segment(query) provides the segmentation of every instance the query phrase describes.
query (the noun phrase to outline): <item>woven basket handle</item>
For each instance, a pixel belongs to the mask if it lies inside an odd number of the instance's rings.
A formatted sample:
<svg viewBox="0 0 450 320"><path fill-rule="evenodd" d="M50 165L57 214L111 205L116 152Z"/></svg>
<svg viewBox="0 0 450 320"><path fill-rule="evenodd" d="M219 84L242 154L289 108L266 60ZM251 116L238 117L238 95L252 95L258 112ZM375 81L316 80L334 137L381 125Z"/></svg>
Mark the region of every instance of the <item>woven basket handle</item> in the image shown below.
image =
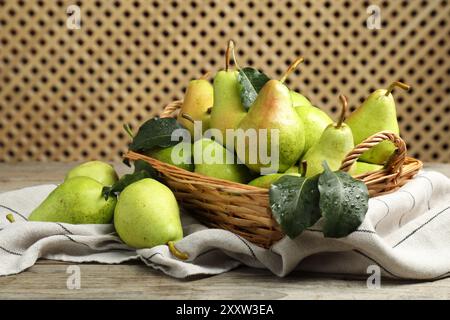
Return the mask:
<svg viewBox="0 0 450 320"><path fill-rule="evenodd" d="M183 100L178 100L174 101L165 106L165 107L160 115L161 118L170 118L170 117L174 118L176 117L176 113L181 107L183 103Z"/></svg>
<svg viewBox="0 0 450 320"><path fill-rule="evenodd" d="M406 157L406 145L404 141L397 135L389 131L383 131L373 135L365 140L359 144L350 152L347 155L343 161L340 170L347 172L350 168L358 159L362 154L382 141L387 140L393 142L397 149L388 161L385 167L389 173L401 173L401 169Z"/></svg>

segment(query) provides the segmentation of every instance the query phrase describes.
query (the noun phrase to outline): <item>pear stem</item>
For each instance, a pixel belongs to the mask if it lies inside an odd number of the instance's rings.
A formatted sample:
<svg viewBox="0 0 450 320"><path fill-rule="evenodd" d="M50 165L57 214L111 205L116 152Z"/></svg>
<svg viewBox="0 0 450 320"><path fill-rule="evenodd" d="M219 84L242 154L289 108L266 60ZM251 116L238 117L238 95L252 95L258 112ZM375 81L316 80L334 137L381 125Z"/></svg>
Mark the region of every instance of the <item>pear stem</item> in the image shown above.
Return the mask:
<svg viewBox="0 0 450 320"><path fill-rule="evenodd" d="M342 105L341 113L337 124L336 127L336 128L340 128L342 125L345 119L345 117L348 105L347 97L345 95L341 94L339 96L340 101Z"/></svg>
<svg viewBox="0 0 450 320"><path fill-rule="evenodd" d="M303 160L300 165L300 172L299 172L302 177L304 177L306 175L307 169L307 161L305 160Z"/></svg>
<svg viewBox="0 0 450 320"><path fill-rule="evenodd" d="M284 83L288 76L296 69L298 65L304 61L304 59L303 57L299 57L292 63L291 64L282 76L280 80L283 84Z"/></svg>
<svg viewBox="0 0 450 320"><path fill-rule="evenodd" d="M225 71L228 71L229 69L230 54L232 53L234 57L234 41L230 39L228 42L228 43L225 56Z"/></svg>
<svg viewBox="0 0 450 320"><path fill-rule="evenodd" d="M187 253L179 251L175 246L173 241L169 241L167 244L169 248L169 250L173 255L179 259L183 260L187 260L189 257L189 255Z"/></svg>
<svg viewBox="0 0 450 320"><path fill-rule="evenodd" d="M11 223L14 223L15 221L14 216L10 213L6 215L7 220Z"/></svg>
<svg viewBox="0 0 450 320"><path fill-rule="evenodd" d="M210 75L210 71L207 71L206 73L202 75L199 79L202 80L206 80L208 79Z"/></svg>
<svg viewBox="0 0 450 320"><path fill-rule="evenodd" d="M131 128L129 124L125 124L124 123L123 128L126 132L131 138L132 139L134 139L134 135Z"/></svg>
<svg viewBox="0 0 450 320"><path fill-rule="evenodd" d="M181 116L183 118L189 121L193 124L194 124L194 120L190 115L186 113L182 113Z"/></svg>
<svg viewBox="0 0 450 320"><path fill-rule="evenodd" d="M212 111L212 108L214 107L209 107L206 112L206 114L210 115Z"/></svg>
<svg viewBox="0 0 450 320"><path fill-rule="evenodd" d="M399 81L394 81L396 82L391 83L388 88L385 95L387 96L392 92L395 87L398 87L404 90L408 90L412 87L408 85Z"/></svg>

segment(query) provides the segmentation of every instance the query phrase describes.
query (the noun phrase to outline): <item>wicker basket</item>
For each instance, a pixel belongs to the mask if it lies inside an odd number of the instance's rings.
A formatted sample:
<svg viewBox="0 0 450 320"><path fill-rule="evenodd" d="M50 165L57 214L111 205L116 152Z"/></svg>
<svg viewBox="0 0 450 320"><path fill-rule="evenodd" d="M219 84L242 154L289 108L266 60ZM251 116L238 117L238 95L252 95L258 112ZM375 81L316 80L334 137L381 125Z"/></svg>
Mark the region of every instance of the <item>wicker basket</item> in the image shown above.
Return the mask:
<svg viewBox="0 0 450 320"><path fill-rule="evenodd" d="M215 178L200 175L134 152L129 151L125 157L131 160L145 160L160 172L164 181L171 189L182 206L204 224L213 227L229 230L258 245L267 248L284 236L271 214L268 190ZM415 175L422 167L422 162L416 159L406 157L406 146L403 140L395 134L388 132L380 132L367 139L352 150L342 162L341 170L347 171L360 155L383 140L390 140L397 146L397 150L383 170L360 175L355 177L367 185L370 196L374 196L394 191L403 185ZM179 100L168 105L164 110L161 117L171 117L181 104Z"/></svg>

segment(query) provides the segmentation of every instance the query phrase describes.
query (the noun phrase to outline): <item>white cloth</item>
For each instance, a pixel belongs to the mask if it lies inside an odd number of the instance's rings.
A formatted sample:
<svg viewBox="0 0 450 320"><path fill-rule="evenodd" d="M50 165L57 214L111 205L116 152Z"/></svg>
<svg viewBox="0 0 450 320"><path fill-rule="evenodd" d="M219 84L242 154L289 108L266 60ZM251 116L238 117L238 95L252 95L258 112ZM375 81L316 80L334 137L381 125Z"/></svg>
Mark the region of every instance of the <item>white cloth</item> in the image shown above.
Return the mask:
<svg viewBox="0 0 450 320"><path fill-rule="evenodd" d="M115 233L112 225L76 225L57 223L27 222L25 217L56 187L52 185L36 186L0 194L0 276L18 273L30 267L40 258L77 262L96 262L112 264L138 259L150 266L174 277L183 278L195 276L220 274L243 264L257 268L266 268L281 277L296 269L327 273L366 274L368 266L378 265L384 276L398 278L433 280L450 275L450 179L436 172L422 171L416 178L394 193L370 199L368 212L362 225L355 232L344 238L336 239L324 238L320 230L321 220L312 228L293 240L286 237L269 249L261 248L228 231L206 228L187 215L183 215L184 238L176 244L178 249L189 254L189 261L182 261L173 257L165 244L150 249L132 250L122 243ZM16 223L10 223L6 218L7 213L13 213Z"/></svg>

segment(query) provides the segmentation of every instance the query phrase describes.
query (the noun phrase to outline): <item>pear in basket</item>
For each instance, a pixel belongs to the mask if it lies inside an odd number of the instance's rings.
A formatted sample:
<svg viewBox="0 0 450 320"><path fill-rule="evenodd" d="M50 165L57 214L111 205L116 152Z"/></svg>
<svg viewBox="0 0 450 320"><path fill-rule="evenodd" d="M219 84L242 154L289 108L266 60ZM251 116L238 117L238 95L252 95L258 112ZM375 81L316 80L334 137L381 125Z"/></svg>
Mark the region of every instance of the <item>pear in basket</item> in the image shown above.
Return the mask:
<svg viewBox="0 0 450 320"><path fill-rule="evenodd" d="M218 72L215 77L213 85L214 91L214 103L211 112L210 128L219 129L222 133L222 137L217 137L220 143L225 146L226 142L225 138L226 134L226 129L235 129L242 119L245 117L246 113L244 106L242 104L240 94L240 88L238 80L238 72L235 70L230 68L229 63L230 54L234 47L233 41L229 40L228 47L226 53L226 69Z"/></svg>
<svg viewBox="0 0 450 320"><path fill-rule="evenodd" d="M180 111L177 118L177 121L190 131L192 138L194 135L194 130L193 121L202 121L202 128L203 132L209 128L210 124L210 113L213 102L213 87L207 79L207 74L197 80L191 80L188 85Z"/></svg>
<svg viewBox="0 0 450 320"><path fill-rule="evenodd" d="M324 160L327 162L331 170L335 171L339 169L344 158L354 147L352 133L350 127L344 123L345 114L347 106L347 100L344 95L340 95L340 99L342 104L342 110L338 122L328 125L320 137L319 141L309 149L301 161L306 161L307 165L305 177L311 177L324 171L322 164Z"/></svg>
<svg viewBox="0 0 450 320"><path fill-rule="evenodd" d="M237 163L236 156L227 149L225 148L219 143L207 138L197 140L194 144L194 154L195 172L203 175L217 178L240 183L246 183L253 178L248 169L245 165Z"/></svg>
<svg viewBox="0 0 450 320"><path fill-rule="evenodd" d="M273 158L272 150L273 136L272 130L275 129L278 133L278 157L279 167L278 172L284 172L297 162L303 152L305 143L305 135L303 123L293 107L290 91L283 82L287 77L303 59L299 58L291 65L280 80L271 80L267 81L258 94L257 98L251 106L247 114L240 123L238 128L246 131L250 129L254 129L259 133L263 130L267 130L267 152ZM250 153L251 144L247 138L245 146L246 148L245 159L241 159L249 168L255 172L260 172L262 168L266 168L269 166L262 163L258 149L258 157L256 161L252 160ZM261 142L258 135L258 148L260 148ZM240 147L237 144L236 149Z"/></svg>
<svg viewBox="0 0 450 320"><path fill-rule="evenodd" d="M181 142L174 146L163 148L157 147L145 152L144 154L151 157L163 162L173 165L185 170L190 171L194 171L194 167L192 159L192 144L188 142Z"/></svg>
<svg viewBox="0 0 450 320"><path fill-rule="evenodd" d="M393 83L386 89L379 89L370 94L360 107L351 114L346 121L352 130L355 144L358 144L367 138L381 131L389 131L398 135L399 129L396 113L396 107L392 92L395 87L399 87L403 89L407 90L411 87L398 81ZM360 159L365 162L376 164L384 164L394 152L396 148L392 142L388 141L383 141L361 155Z"/></svg>
<svg viewBox="0 0 450 320"><path fill-rule="evenodd" d="M350 175L355 176L367 173L378 171L383 169L383 166L381 165L372 164L358 161L353 164L348 172Z"/></svg>

